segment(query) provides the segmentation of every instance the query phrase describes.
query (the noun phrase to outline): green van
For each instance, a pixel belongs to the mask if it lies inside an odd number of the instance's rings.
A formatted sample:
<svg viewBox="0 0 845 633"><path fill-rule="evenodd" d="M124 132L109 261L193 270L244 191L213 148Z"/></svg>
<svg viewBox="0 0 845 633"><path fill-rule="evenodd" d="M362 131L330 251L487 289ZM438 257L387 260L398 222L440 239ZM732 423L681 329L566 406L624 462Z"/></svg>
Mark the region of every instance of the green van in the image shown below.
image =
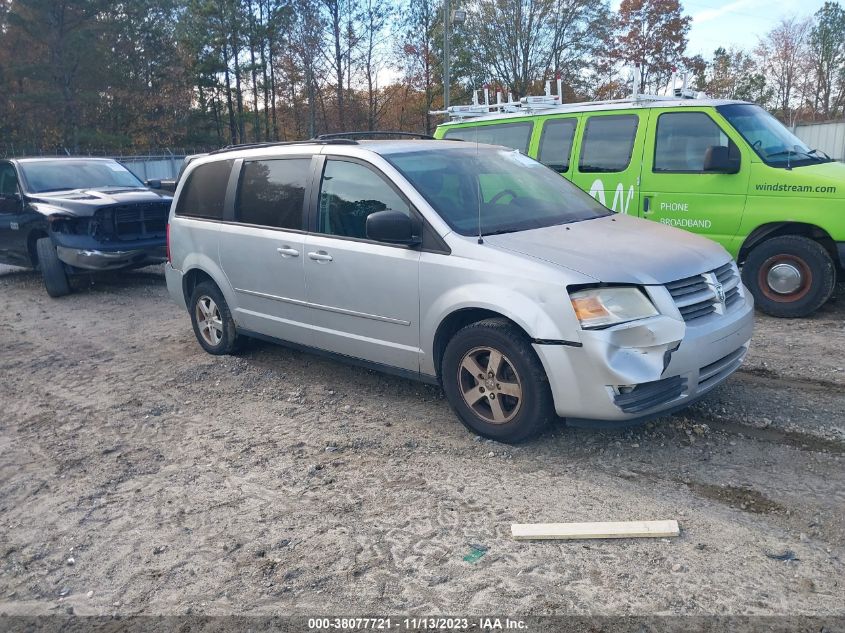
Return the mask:
<svg viewBox="0 0 845 633"><path fill-rule="evenodd" d="M748 102L705 99L640 98L620 101L557 105L543 109L479 115L440 124L434 137L502 145L521 151L550 167L614 211L646 218L707 236L723 245L742 266L743 279L762 311L779 317L799 317L811 314L833 295L837 272L845 266L845 166L808 147L765 110Z"/></svg>

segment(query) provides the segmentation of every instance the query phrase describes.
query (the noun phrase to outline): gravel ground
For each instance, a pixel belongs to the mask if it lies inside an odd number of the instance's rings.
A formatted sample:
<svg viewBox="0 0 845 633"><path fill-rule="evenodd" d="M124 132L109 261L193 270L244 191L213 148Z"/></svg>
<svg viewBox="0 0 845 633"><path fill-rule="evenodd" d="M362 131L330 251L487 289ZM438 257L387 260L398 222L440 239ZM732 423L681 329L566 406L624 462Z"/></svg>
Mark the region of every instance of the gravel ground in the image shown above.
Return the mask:
<svg viewBox="0 0 845 633"><path fill-rule="evenodd" d="M789 321L759 317L752 349L744 369L694 408L637 429L613 432L567 429L562 423L536 441L515 447L480 440L460 426L438 389L257 342L236 358L206 356L194 339L187 316L168 300L160 268L104 278L62 300L49 300L36 273L5 268L0 273L0 370L0 584L0 614L241 614L489 613L540 614L845 614L845 468L845 292L812 319ZM513 542L510 523L678 518L683 534L673 539L548 542Z"/></svg>

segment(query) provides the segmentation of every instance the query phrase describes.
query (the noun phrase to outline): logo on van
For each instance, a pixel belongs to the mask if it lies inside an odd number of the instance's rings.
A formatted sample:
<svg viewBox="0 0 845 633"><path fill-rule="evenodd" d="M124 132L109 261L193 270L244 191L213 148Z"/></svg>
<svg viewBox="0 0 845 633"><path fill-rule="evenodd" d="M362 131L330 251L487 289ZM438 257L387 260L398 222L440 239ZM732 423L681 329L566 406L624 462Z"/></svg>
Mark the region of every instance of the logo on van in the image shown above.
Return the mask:
<svg viewBox="0 0 845 633"><path fill-rule="evenodd" d="M596 179L592 184L589 191L590 195L604 206L609 207L613 211L625 214L628 214L630 204L634 197L635 193L634 186L630 186L626 194L623 183L618 183L615 190L613 200L611 205L607 204L606 199L604 182L600 179Z"/></svg>

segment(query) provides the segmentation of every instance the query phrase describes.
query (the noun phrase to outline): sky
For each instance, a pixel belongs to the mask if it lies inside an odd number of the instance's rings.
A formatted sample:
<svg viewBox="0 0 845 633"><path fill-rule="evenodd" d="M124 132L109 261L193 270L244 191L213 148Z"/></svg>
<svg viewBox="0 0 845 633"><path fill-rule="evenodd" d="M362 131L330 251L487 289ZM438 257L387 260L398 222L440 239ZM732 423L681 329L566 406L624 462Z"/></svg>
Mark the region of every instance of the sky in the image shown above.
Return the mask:
<svg viewBox="0 0 845 633"><path fill-rule="evenodd" d="M699 54L708 59L719 45L726 47L734 46L746 49L753 48L760 37L770 30L784 17L798 16L805 17L812 15L824 4L824 0L680 0L686 15L693 17L689 38L688 55ZM618 9L621 0L611 0L611 5L614 10Z"/></svg>

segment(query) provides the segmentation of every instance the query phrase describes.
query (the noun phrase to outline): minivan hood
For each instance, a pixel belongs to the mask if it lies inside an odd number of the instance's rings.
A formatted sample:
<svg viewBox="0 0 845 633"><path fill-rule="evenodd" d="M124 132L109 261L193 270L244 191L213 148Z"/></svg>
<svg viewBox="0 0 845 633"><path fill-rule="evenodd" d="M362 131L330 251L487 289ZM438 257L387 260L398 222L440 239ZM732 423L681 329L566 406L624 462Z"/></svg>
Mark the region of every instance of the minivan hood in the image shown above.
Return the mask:
<svg viewBox="0 0 845 633"><path fill-rule="evenodd" d="M81 189L56 192L34 193L27 194L27 198L37 206L43 212L55 213L60 211L72 215L83 217L91 216L98 210L108 206L140 204L156 202L171 202L171 197L149 189L132 189L128 188L116 189Z"/></svg>
<svg viewBox="0 0 845 633"><path fill-rule="evenodd" d="M626 283L648 285L661 284L713 270L732 259L726 250L715 242L682 230L657 223L620 214L568 224L484 237L484 244L529 256L561 266L606 283Z"/></svg>

